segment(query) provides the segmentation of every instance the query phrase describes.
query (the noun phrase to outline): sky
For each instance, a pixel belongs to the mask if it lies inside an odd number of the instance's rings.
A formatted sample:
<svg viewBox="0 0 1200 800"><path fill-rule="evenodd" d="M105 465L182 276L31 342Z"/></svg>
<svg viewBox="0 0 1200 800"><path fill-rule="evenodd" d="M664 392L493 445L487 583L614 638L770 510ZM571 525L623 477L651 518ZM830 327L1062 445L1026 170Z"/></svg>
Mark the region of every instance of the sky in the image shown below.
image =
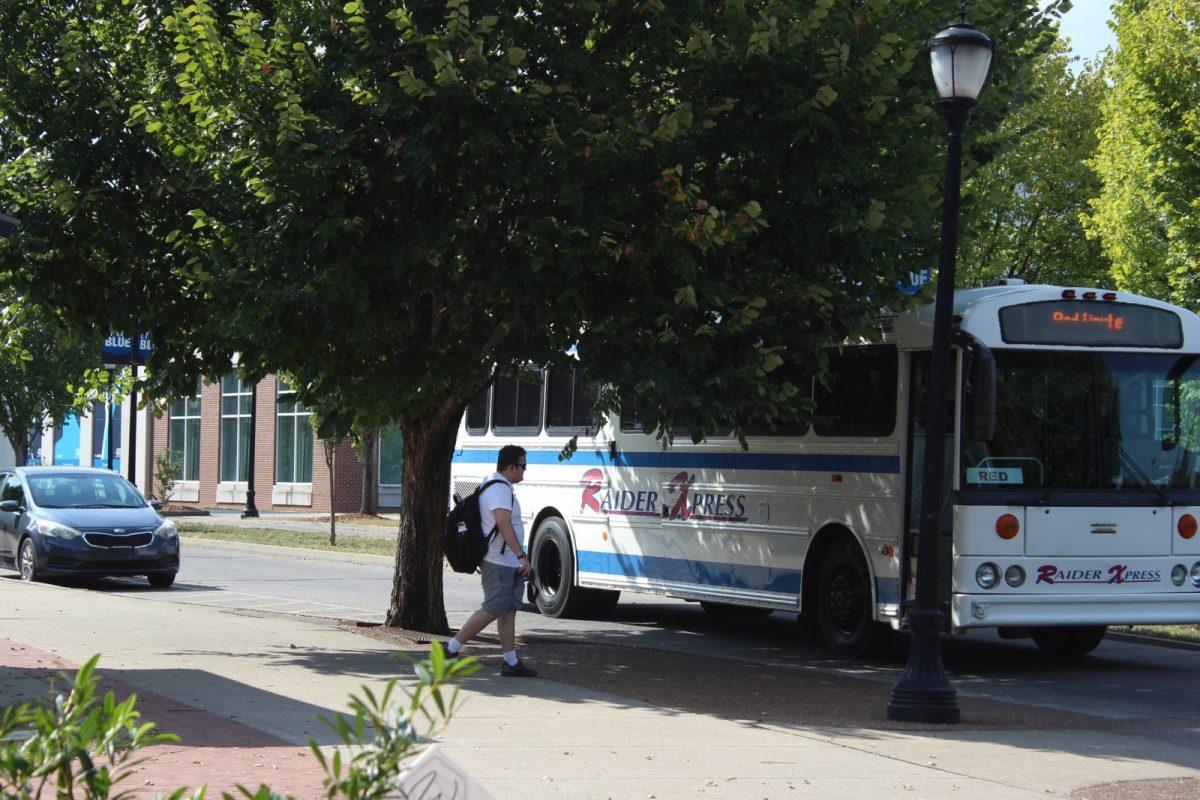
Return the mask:
<svg viewBox="0 0 1200 800"><path fill-rule="evenodd" d="M1060 36L1071 39L1071 50L1075 54L1088 59L1094 58L1106 47L1115 44L1115 37L1106 24L1111 18L1110 0L1074 0L1072 9L1063 16L1060 31Z"/></svg>

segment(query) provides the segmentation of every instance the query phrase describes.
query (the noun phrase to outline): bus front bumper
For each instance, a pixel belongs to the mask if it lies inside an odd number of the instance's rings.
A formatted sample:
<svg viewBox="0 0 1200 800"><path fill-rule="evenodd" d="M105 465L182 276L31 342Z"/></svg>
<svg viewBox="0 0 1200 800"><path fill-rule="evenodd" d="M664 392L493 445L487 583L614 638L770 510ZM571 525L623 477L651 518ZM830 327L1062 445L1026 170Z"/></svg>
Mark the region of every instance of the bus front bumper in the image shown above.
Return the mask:
<svg viewBox="0 0 1200 800"><path fill-rule="evenodd" d="M1016 626L1161 624L1200 624L1200 591L1176 591L1160 593L1129 593L1110 595L1086 594L953 594L951 601L951 627L956 630L987 627Z"/></svg>

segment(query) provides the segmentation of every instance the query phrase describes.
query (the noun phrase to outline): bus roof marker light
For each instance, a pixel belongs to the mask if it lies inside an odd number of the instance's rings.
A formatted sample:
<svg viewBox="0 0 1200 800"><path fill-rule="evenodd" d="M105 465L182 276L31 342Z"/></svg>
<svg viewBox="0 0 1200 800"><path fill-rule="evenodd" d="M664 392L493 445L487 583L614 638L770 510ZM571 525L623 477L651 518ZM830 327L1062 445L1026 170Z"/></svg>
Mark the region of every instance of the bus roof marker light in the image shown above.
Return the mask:
<svg viewBox="0 0 1200 800"><path fill-rule="evenodd" d="M1107 292L1102 295L1102 299L1109 301L1115 301L1117 298L1117 293L1113 292Z"/></svg>
<svg viewBox="0 0 1200 800"><path fill-rule="evenodd" d="M1197 533L1197 520L1192 514L1184 514L1179 519L1177 523L1177 530L1182 539L1188 540L1192 539Z"/></svg>
<svg viewBox="0 0 1200 800"><path fill-rule="evenodd" d="M1020 531L1020 523L1016 516L1011 514L1003 514L997 519L995 527L996 532L999 537L1005 540L1011 540L1017 536Z"/></svg>
<svg viewBox="0 0 1200 800"><path fill-rule="evenodd" d="M1075 290L1071 289L1067 289L1062 292L1062 299L1075 299L1076 295Z"/></svg>
<svg viewBox="0 0 1200 800"><path fill-rule="evenodd" d="M1097 293L1093 291L1088 291L1083 293L1082 298L1088 300L1093 300L1097 298Z"/></svg>

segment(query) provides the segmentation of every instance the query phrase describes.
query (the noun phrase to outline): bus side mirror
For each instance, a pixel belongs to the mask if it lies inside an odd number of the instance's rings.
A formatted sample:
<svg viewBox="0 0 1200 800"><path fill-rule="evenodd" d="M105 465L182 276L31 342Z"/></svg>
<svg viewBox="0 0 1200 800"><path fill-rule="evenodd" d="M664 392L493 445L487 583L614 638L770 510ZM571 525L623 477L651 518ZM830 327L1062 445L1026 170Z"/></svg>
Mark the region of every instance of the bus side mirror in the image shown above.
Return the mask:
<svg viewBox="0 0 1200 800"><path fill-rule="evenodd" d="M996 420L996 402L997 382L995 362L990 349L981 346L973 350L970 360L969 385L970 392L967 407L967 415L964 421L965 439L974 441L991 442L995 438Z"/></svg>

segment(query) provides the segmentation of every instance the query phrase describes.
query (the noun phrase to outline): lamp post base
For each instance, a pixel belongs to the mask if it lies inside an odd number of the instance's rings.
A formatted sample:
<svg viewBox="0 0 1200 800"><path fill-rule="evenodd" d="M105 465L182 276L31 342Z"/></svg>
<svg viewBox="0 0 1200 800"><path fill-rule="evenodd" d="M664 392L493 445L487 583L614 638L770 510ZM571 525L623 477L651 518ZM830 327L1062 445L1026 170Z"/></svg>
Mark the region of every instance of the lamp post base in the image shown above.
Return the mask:
<svg viewBox="0 0 1200 800"><path fill-rule="evenodd" d="M254 490L248 490L246 494L246 503L244 508L240 515L241 519L250 518L255 518L259 517L259 513L255 504L254 495Z"/></svg>
<svg viewBox="0 0 1200 800"><path fill-rule="evenodd" d="M960 721L961 712L955 691L946 677L942 663L939 639L943 614L939 611L912 610L909 617L912 640L905 673L894 687L887 711L888 719L899 721L941 724L954 724Z"/></svg>

